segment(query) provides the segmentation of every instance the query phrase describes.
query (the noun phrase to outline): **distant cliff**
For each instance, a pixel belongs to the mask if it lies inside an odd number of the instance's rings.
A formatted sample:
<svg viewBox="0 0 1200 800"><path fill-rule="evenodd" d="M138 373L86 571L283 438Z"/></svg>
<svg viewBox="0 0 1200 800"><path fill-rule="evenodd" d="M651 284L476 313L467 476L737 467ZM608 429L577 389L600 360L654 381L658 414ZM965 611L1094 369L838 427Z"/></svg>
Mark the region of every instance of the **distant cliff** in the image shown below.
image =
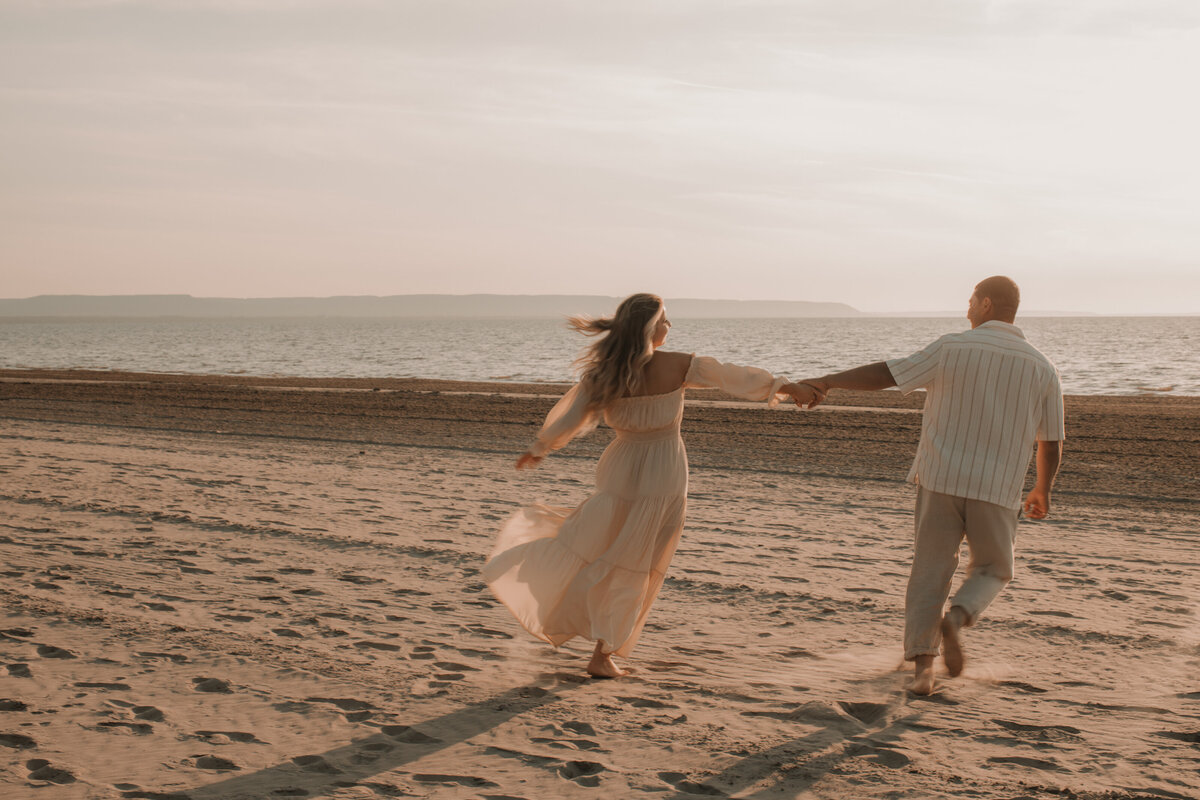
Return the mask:
<svg viewBox="0 0 1200 800"><path fill-rule="evenodd" d="M350 296L319 298L201 298L188 295L45 295L20 299L0 299L0 317L471 317L558 317L571 314L610 314L621 298L584 295L498 295L490 294L456 295L426 294L385 296ZM766 318L863 316L847 304L797 301L744 301L693 299L667 299L669 315L680 318Z"/></svg>

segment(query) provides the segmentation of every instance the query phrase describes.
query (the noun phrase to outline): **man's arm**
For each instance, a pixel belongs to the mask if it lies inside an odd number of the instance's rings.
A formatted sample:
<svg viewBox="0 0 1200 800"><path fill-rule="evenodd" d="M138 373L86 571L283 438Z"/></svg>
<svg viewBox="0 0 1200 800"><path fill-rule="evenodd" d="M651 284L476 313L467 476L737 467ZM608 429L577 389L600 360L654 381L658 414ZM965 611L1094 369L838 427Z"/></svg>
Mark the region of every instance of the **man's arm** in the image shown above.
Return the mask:
<svg viewBox="0 0 1200 800"><path fill-rule="evenodd" d="M1032 519L1044 519L1050 510L1051 490L1061 462L1062 445L1060 441L1043 441L1037 442L1036 465L1036 481L1035 486L1026 497L1023 508L1028 517Z"/></svg>
<svg viewBox="0 0 1200 800"><path fill-rule="evenodd" d="M885 362L877 362L841 372L827 375L816 379L806 379L798 383L811 385L823 394L834 388L842 389L870 391L887 389L897 385L894 377Z"/></svg>

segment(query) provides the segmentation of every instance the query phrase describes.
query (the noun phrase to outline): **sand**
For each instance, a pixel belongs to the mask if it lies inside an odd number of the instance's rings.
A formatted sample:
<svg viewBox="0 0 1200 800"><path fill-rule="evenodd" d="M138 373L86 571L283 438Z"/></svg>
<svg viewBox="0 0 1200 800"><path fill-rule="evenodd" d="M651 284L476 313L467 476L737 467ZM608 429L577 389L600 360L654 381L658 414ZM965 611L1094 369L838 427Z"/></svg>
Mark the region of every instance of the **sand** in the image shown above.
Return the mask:
<svg viewBox="0 0 1200 800"><path fill-rule="evenodd" d="M1069 442L1051 519L1020 526L1017 578L966 639L968 669L926 699L907 693L899 640L914 491L902 482L920 429L919 396L835 393L824 410L766 409L699 392L690 399L683 428L692 464L689 522L670 575L623 680L595 682L584 675L588 641L555 650L527 636L480 583L479 570L499 522L521 504L542 500L570 506L585 497L608 432L603 428L527 473L511 467L562 386L1 371L0 381L0 586L6 609L0 632L0 796L7 798L688 798L1200 798L1200 555L1197 540L1200 397L1068 398Z"/></svg>

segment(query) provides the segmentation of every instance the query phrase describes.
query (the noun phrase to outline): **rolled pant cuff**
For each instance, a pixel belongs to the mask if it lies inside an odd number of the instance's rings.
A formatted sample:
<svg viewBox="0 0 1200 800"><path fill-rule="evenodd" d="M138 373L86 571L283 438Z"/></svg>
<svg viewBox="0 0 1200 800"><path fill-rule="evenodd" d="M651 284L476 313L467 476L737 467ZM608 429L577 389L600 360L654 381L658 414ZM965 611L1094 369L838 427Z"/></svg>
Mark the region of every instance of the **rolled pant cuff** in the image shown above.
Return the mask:
<svg viewBox="0 0 1200 800"><path fill-rule="evenodd" d="M920 656L927 655L937 657L941 652L935 648L933 649L920 649L913 651L906 651L904 658L907 661L913 661Z"/></svg>

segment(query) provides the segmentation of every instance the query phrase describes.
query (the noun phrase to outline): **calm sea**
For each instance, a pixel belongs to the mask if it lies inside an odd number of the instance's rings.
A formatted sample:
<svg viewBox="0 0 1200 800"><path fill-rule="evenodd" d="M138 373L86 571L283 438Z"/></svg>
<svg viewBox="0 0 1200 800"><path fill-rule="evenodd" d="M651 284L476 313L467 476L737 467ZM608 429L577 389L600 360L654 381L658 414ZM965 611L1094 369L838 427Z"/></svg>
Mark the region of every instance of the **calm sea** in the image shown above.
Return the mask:
<svg viewBox="0 0 1200 800"><path fill-rule="evenodd" d="M153 372L328 377L412 377L533 382L561 382L571 380L571 363L587 340L554 319L269 318L229 319L0 319L0 368L87 368ZM797 378L909 354L943 334L967 328L966 320L949 318L677 319L666 346L670 349L700 353L736 363L756 365ZM1028 339L1058 364L1066 393L1123 395L1153 392L1200 396L1200 317L1045 317L1019 320Z"/></svg>

